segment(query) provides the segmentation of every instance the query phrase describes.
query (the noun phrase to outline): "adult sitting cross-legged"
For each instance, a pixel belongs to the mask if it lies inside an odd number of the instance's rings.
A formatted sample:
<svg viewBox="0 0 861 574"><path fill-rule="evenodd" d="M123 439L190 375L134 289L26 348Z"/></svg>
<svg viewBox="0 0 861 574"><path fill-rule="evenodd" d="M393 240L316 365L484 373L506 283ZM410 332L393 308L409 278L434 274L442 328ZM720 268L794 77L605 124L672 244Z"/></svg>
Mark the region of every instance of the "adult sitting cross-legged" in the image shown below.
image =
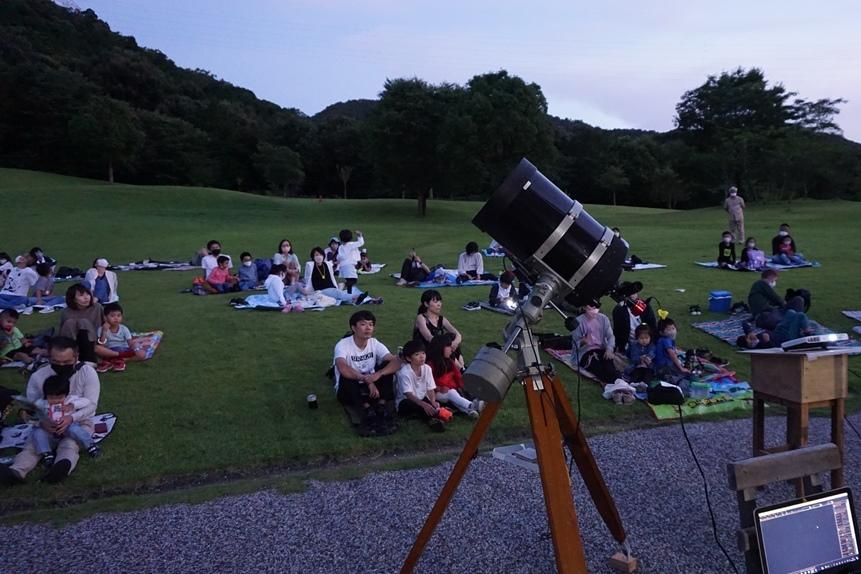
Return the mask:
<svg viewBox="0 0 861 574"><path fill-rule="evenodd" d="M336 345L334 351L335 389L338 401L346 406L361 408L363 412L363 417L360 432L363 436L390 434L396 429L388 406L395 399L394 375L401 366L401 361L389 351L387 347L374 337L376 319L372 312L366 311L358 311L351 316L349 322L352 334L340 340Z"/></svg>
<svg viewBox="0 0 861 574"><path fill-rule="evenodd" d="M43 398L43 385L48 378L56 375L69 380L69 394L84 398L86 405L63 416L58 424L45 419L40 422L41 427L52 434L62 434L73 422L93 433L92 417L96 414L100 391L100 383L96 371L88 364L78 362L78 354L76 341L66 337L54 337L51 342L49 350L50 363L36 370L31 376L27 384L26 395L27 400L34 403ZM43 477L44 481L51 483L60 483L74 470L79 458L79 445L73 437L65 436L57 446L55 459L53 464ZM21 452L15 457L11 466L0 465L0 485L10 486L22 482L29 472L39 464L42 458L36 451L33 441L29 441Z"/></svg>

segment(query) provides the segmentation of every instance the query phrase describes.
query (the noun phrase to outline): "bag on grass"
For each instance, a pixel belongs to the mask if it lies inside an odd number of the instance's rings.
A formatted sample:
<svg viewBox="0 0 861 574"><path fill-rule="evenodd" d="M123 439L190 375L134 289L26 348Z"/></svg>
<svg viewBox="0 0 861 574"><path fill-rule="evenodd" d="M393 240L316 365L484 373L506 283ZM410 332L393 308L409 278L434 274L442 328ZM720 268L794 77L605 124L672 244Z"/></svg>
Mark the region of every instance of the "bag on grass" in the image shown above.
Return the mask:
<svg viewBox="0 0 861 574"><path fill-rule="evenodd" d="M682 405L684 402L684 395L681 387L660 381L655 385L649 387L647 391L647 398L648 402L654 405L666 404L675 405Z"/></svg>

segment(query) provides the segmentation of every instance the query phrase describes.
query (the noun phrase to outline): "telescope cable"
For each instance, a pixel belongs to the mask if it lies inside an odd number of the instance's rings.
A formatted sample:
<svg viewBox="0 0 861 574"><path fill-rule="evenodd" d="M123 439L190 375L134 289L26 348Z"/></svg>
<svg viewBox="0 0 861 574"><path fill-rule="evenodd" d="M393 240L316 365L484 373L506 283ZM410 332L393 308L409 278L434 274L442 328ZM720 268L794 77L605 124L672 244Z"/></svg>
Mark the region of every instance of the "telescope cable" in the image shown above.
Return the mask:
<svg viewBox="0 0 861 574"><path fill-rule="evenodd" d="M861 438L861 434L855 426L848 417L844 415L844 419L852 429L859 438L860 440Z"/></svg>
<svg viewBox="0 0 861 574"><path fill-rule="evenodd" d="M710 498L709 488L706 476L698 459L684 424L682 409L682 405L677 405L681 429L688 446L697 468L701 476L708 510L711 521L714 538L717 544L736 574L740 574L734 562L719 539L716 521Z"/></svg>

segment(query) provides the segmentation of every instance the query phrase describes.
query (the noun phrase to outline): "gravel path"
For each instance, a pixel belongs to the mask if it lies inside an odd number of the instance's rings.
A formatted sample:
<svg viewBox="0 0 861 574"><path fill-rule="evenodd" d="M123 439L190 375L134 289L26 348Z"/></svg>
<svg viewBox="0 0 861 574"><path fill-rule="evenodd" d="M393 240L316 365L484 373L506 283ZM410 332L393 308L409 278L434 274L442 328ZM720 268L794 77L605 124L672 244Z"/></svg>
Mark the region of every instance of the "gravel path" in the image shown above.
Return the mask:
<svg viewBox="0 0 861 574"><path fill-rule="evenodd" d="M229 497L194 506L176 505L119 514L101 514L58 530L45 525L22 525L0 528L0 572L27 573L59 568L98 573L266 573L270 572L333 573L397 572L453 464L448 463L427 469L376 473L357 480L334 483L312 482L305 493L285 495L272 491ZM701 482L678 425L629 432L593 438L590 443L612 491L643 573L682 574L733 572L714 542ZM467 572L522 573L555 571L538 474L483 456L474 461L417 570L434 574ZM743 560L735 545L734 532L738 521L735 497L726 484L725 462L748 457L752 424L747 420L686 425L709 481L721 539L742 572ZM575 477L574 492L590 573L611 572L605 561L617 548L596 512L581 481ZM847 483L861 489L856 469L861 461L861 440L847 427L845 451ZM825 442L828 432L826 419L813 419L810 443ZM782 436L782 421L770 418L766 427L771 445ZM786 484L768 492L770 500L792 497L793 493ZM861 428L861 414L851 417L855 426Z"/></svg>

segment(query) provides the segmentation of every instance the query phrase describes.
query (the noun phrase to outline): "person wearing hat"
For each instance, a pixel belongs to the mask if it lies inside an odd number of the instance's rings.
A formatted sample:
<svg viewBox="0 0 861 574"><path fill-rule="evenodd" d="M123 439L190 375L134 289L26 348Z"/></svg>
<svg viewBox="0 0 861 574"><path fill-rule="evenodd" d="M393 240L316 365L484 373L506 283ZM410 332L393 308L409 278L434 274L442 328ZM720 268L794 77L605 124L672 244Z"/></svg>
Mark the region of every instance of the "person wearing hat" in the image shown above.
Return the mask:
<svg viewBox="0 0 861 574"><path fill-rule="evenodd" d="M655 331L657 324L657 319L650 305L646 305L645 310L641 313L635 308L635 304L639 299L639 295L643 288L643 284L639 281L629 282L625 281L616 289L616 293L621 298L612 311L612 319L616 353L621 356L626 356L628 345L636 340L635 331L640 324L647 324Z"/></svg>
<svg viewBox="0 0 861 574"><path fill-rule="evenodd" d="M331 262L335 276L338 276L338 260L337 256L340 245L340 240L337 236L330 237L329 246L324 251L326 261Z"/></svg>
<svg viewBox="0 0 861 574"><path fill-rule="evenodd" d="M746 206L745 202L742 197L738 195L738 190L734 185L728 189L726 198L724 202L724 208L727 212L729 216L729 231L732 235L736 243L743 243L745 237L744 222L744 210Z"/></svg>
<svg viewBox="0 0 861 574"><path fill-rule="evenodd" d="M85 275L85 282L91 289L95 301L104 304L115 302L119 300L117 289L117 276L115 272L108 270L109 262L104 258L99 258L93 261L93 267L88 270Z"/></svg>

